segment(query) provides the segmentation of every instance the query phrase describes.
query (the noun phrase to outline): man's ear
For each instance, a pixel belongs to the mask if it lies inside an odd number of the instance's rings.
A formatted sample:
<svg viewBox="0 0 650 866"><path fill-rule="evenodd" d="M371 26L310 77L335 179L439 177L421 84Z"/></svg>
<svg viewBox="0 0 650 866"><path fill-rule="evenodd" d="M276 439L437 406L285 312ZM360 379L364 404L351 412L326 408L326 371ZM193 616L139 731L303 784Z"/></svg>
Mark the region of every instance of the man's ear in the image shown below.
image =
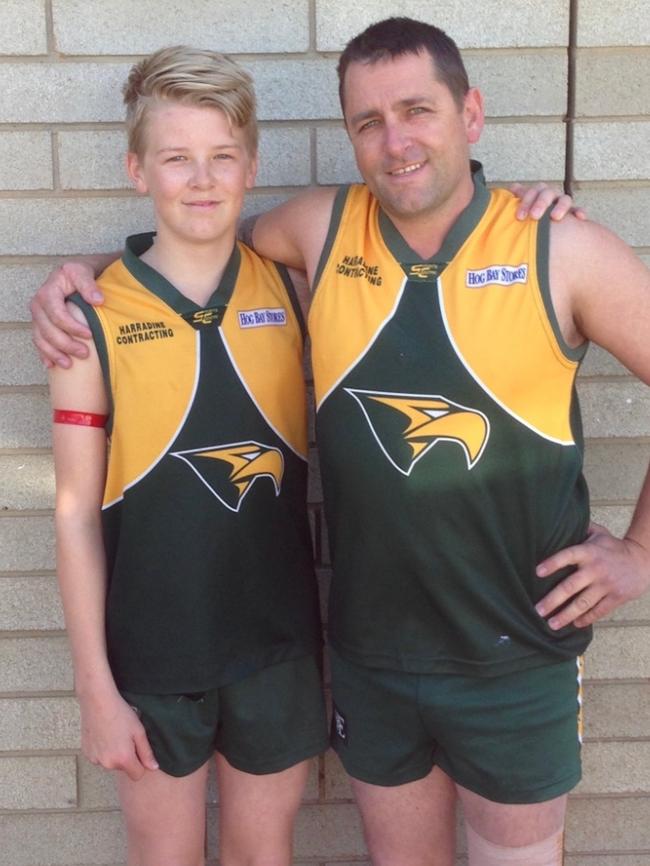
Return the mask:
<svg viewBox="0 0 650 866"><path fill-rule="evenodd" d="M127 173L135 188L138 193L145 194L149 191L143 174L142 163L138 155L133 152L128 152L126 156L126 167Z"/></svg>
<svg viewBox="0 0 650 866"><path fill-rule="evenodd" d="M476 88L470 88L464 99L464 116L468 143L473 144L479 140L484 124L484 111L483 98L481 92Z"/></svg>

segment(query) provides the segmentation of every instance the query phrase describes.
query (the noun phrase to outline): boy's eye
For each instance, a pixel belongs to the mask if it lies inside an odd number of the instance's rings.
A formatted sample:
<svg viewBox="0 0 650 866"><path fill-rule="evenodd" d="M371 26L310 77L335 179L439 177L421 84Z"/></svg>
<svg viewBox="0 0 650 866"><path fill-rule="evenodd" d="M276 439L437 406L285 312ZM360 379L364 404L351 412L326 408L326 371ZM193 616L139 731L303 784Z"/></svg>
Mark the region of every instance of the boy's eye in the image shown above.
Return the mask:
<svg viewBox="0 0 650 866"><path fill-rule="evenodd" d="M233 154L228 153L226 152L222 152L224 153L220 153L216 154L216 159L221 160L230 160L234 158Z"/></svg>
<svg viewBox="0 0 650 866"><path fill-rule="evenodd" d="M170 156L166 161L167 162L180 162L185 160L186 158L185 156L181 154L177 154L177 155Z"/></svg>

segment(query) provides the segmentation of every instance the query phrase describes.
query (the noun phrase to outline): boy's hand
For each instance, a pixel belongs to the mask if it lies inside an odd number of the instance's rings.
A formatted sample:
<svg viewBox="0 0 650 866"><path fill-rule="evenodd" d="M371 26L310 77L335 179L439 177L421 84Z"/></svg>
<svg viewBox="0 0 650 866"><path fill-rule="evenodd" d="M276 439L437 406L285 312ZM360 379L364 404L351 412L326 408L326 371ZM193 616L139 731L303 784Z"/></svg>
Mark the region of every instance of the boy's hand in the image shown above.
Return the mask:
<svg viewBox="0 0 650 866"><path fill-rule="evenodd" d="M558 221L562 219L569 213L582 220L587 218L585 210L579 207L573 207L573 198L554 187L541 182L530 187L517 183L510 186L510 191L521 200L516 214L518 219L523 220L530 216L534 219L539 219L553 205L550 215L551 219Z"/></svg>
<svg viewBox="0 0 650 866"><path fill-rule="evenodd" d="M103 297L94 280L93 270L88 264L69 262L51 272L30 303L30 308L33 320L33 340L43 364L48 368L57 365L64 368L70 367L72 362L70 356L85 358L88 354L88 347L80 340L87 340L91 338L90 330L72 317L65 309L65 299L77 291L88 303L95 304L103 302Z"/></svg>
<svg viewBox="0 0 650 866"><path fill-rule="evenodd" d="M82 751L89 761L106 769L124 771L132 781L138 781L147 770L157 770L158 766L144 729L135 711L120 695L100 702L93 700L80 700L82 726Z"/></svg>

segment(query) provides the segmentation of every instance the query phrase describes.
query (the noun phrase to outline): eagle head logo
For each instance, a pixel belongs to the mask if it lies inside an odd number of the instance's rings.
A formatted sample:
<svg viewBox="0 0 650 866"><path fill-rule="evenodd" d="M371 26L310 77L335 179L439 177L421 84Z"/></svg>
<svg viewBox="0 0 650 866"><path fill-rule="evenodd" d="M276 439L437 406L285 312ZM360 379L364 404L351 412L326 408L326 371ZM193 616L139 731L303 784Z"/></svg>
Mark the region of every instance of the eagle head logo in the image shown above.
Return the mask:
<svg viewBox="0 0 650 866"><path fill-rule="evenodd" d="M489 436L490 427L488 419L482 412L454 402L443 396L417 395L360 390L347 388L347 392L358 402L377 442L389 461L403 474L409 475L417 462L439 442L452 442L458 444L464 452L468 469L472 469L481 457Z"/></svg>
<svg viewBox="0 0 650 866"><path fill-rule="evenodd" d="M171 455L185 462L217 499L230 510L238 512L245 497L257 480L263 478L269 478L274 486L276 497L280 494L282 478L284 471L284 459L282 453L276 448L253 441L247 441L184 451L172 452Z"/></svg>

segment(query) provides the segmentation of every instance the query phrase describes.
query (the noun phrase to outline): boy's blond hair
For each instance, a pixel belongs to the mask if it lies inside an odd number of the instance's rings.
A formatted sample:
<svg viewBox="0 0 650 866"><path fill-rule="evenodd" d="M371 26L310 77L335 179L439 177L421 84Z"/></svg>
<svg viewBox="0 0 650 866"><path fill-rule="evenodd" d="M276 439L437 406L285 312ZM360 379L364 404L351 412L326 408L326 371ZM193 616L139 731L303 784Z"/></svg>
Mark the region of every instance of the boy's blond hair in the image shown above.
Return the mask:
<svg viewBox="0 0 650 866"><path fill-rule="evenodd" d="M250 153L254 155L257 150L258 138L255 96L252 78L243 68L228 56L215 52L183 46L173 46L159 50L133 66L123 88L124 102L127 106L126 121L129 151L142 156L145 148L146 112L159 101L169 100L192 106L213 107L222 111L232 126L243 130Z"/></svg>

